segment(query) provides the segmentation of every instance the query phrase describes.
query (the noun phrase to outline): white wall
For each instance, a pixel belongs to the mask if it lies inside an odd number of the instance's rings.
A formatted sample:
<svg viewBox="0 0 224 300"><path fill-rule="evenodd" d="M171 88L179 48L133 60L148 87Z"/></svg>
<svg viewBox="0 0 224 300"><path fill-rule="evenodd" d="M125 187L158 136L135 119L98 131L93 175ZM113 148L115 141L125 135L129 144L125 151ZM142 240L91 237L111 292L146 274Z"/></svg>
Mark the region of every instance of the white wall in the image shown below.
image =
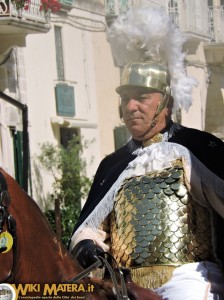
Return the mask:
<svg viewBox="0 0 224 300"><path fill-rule="evenodd" d="M73 85L75 89L75 102L76 114L74 118L68 118L68 120L77 121L86 124L80 130L81 137L85 140L94 140L84 152L86 160L88 164L87 175L92 178L101 159L98 110L97 97L102 94L96 86L96 64L100 69L100 64L94 61L94 33L86 30L81 30L70 24L63 23L60 19L54 18L54 24L62 27L63 50L64 58L65 80L68 84ZM46 34L31 35L27 36L24 54L26 67L27 89L27 95L29 110L29 127L31 158L33 161L35 155L39 153L39 144L45 142L58 143L57 139L58 137L57 126L52 127L51 118L56 116L56 110L54 88L57 81L56 59L55 50L54 32L53 28ZM32 168L34 198L38 201L45 198L47 193L51 191L51 187L52 179L45 172L41 172L39 185ZM80 16L86 13L75 9L69 15ZM98 42L101 43L101 39L105 39L105 33L102 33ZM110 153L114 150L110 148ZM87 128L92 127L92 123L94 128Z"/></svg>

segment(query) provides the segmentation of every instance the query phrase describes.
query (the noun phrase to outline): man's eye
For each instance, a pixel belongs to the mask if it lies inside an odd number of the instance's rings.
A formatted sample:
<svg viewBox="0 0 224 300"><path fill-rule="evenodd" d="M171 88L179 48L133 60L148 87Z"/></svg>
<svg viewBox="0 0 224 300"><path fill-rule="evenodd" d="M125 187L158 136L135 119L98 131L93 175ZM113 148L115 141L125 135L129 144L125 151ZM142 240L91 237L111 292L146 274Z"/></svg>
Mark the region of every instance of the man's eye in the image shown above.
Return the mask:
<svg viewBox="0 0 224 300"><path fill-rule="evenodd" d="M137 96L139 95L133 96L135 95L128 96L129 95L125 96L121 96L121 98L122 102L126 102L126 103L131 99L133 99L137 101L142 102L147 99L151 99L151 96L149 95L145 96L147 95L143 95Z"/></svg>
<svg viewBox="0 0 224 300"><path fill-rule="evenodd" d="M139 101L143 101L147 99L150 99L150 97L146 96L148 97L144 96L141 96L136 99Z"/></svg>

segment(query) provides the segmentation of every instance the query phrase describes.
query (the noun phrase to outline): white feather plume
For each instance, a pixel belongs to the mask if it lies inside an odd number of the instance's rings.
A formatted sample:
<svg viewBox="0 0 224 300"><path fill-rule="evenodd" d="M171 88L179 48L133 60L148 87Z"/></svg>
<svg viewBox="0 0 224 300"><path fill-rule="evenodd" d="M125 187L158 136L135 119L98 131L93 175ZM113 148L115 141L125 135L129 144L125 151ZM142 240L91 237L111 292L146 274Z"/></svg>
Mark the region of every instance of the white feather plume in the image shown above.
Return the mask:
<svg viewBox="0 0 224 300"><path fill-rule="evenodd" d="M111 46L112 54L114 58L116 66L121 67L130 61L137 60L144 57L159 61L167 65L171 78L171 89L174 100L174 109L183 108L187 111L192 103L192 87L197 85L197 81L193 78L187 77L184 62L186 54L182 52L182 46L185 40L185 39L182 33L173 23L170 17L166 14L164 10L147 6L141 6L128 10L126 14L121 14L107 30L107 38Z"/></svg>

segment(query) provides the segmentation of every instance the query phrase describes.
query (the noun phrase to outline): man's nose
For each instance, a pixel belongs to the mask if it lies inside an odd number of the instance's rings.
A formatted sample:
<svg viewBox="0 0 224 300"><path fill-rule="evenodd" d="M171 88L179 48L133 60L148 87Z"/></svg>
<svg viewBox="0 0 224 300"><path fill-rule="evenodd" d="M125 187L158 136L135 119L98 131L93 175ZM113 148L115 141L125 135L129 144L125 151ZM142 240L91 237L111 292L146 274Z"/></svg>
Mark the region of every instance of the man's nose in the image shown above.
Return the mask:
<svg viewBox="0 0 224 300"><path fill-rule="evenodd" d="M136 99L132 98L130 98L127 104L127 110L132 111L136 111L138 109L138 105L139 103Z"/></svg>

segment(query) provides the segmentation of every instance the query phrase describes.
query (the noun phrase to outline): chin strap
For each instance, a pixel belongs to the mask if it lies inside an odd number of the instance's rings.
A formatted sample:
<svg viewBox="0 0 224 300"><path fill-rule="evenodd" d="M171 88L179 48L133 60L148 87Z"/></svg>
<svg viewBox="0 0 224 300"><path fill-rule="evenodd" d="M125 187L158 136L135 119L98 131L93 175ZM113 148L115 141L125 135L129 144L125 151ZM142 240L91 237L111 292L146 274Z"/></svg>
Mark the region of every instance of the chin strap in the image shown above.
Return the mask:
<svg viewBox="0 0 224 300"><path fill-rule="evenodd" d="M170 98L170 89L167 85L165 93L162 100L159 103L155 114L152 121L151 126L151 127L155 127L157 123L156 118L163 110L164 109L166 108L169 102Z"/></svg>

